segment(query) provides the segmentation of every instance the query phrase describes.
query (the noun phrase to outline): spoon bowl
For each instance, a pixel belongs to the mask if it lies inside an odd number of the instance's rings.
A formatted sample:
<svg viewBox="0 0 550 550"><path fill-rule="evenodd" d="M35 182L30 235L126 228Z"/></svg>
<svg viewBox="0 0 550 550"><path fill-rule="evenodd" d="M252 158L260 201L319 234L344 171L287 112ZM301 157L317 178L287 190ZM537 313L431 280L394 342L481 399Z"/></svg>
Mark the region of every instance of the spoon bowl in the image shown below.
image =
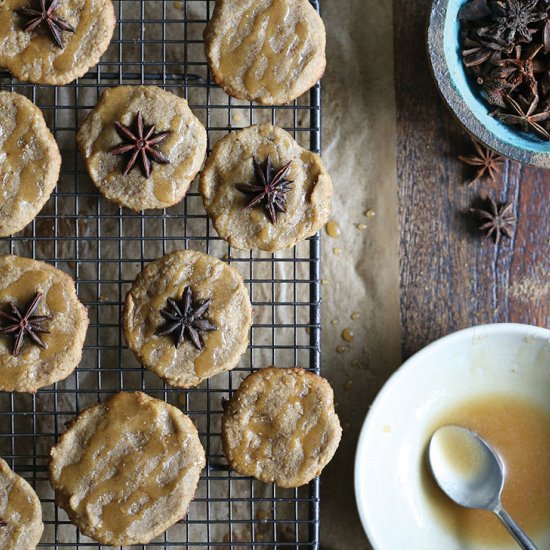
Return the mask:
<svg viewBox="0 0 550 550"><path fill-rule="evenodd" d="M458 504L465 507L488 510L496 514L523 550L537 550L534 544L505 510L501 503L501 495L504 487L505 475L504 463L490 445L476 433L463 427L450 425L442 427L435 431L431 438L428 453L431 470L438 485L448 496Z"/></svg>
<svg viewBox="0 0 550 550"><path fill-rule="evenodd" d="M504 486L505 472L504 465L494 450L481 438L475 433L465 428L458 426L449 425L438 429L431 438L429 448L429 458L431 469L440 488L457 503L464 507L483 509L491 509L497 506Z"/></svg>

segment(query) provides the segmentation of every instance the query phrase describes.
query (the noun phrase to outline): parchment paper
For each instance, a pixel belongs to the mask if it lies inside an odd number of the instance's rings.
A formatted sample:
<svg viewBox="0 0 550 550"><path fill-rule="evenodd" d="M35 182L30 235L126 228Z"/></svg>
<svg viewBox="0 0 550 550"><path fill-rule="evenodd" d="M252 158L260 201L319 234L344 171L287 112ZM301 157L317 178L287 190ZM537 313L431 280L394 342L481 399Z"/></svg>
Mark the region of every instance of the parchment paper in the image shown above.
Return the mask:
<svg viewBox="0 0 550 550"><path fill-rule="evenodd" d="M324 234L323 275L326 283L323 289L323 373L333 384L339 413L344 429L342 443L334 459L321 476L321 546L323 550L365 549L369 547L356 511L353 483L354 457L358 434L369 405L382 384L400 363L397 185L395 157L395 119L393 77L393 54L392 3L369 0L345 0L323 3L323 13L328 35L328 69L324 82L324 158L335 184L335 205L333 218L342 228L342 236L336 240ZM348 326L356 336L349 345L340 335ZM359 313L359 319L351 320L353 312ZM334 254L334 247L341 250L340 255Z"/></svg>
<svg viewBox="0 0 550 550"><path fill-rule="evenodd" d="M353 485L353 461L358 432L371 401L385 379L400 362L397 189L395 167L395 124L393 87L391 3L368 0L324 1L323 13L327 29L329 66L324 82L324 159L336 185L334 219L342 229L340 240L324 235L323 251L323 374L332 382L345 434L340 448L321 478L321 547L326 550L369 548L355 509ZM79 385L90 390L76 398L74 376L59 384L60 393L55 404L53 393L38 394L35 407L44 413L33 427L31 416L17 417L17 431L42 434L31 453L28 438L16 438L14 450L3 440L2 454L18 453L38 456L37 465L44 471L50 447L55 443L54 424L60 432L77 411L98 401L98 389L115 392L120 388L119 359L125 366L124 389L139 388L144 381L148 394L163 397L161 380L149 373L144 373L128 351L119 352L118 305L142 266L139 258L152 259L181 246L180 240L169 241L165 251L161 236L181 234L184 229L168 218L165 229L153 216L142 229L140 218L126 219L123 226L117 225L118 208L102 200L99 206L94 186L80 177L78 203L70 195L76 188L70 169L83 167L74 150L74 132L59 131L56 136L62 150L65 173L59 184L57 202L57 213L79 213L76 217L56 219L57 236L67 237L56 244L44 239L36 246L37 257L53 262L80 281L78 294L89 305L92 323L108 323L106 328L89 330L88 346L101 342L104 350L86 354L78 372ZM269 261L250 272L247 262L233 264L245 278L262 280L308 278L308 263L275 265L273 273ZM70 106L74 101L73 88L65 87L54 98L48 88L40 89L36 98L38 104L65 106L56 114L58 127L77 127L82 121ZM286 308L271 312L271 308L257 308L255 323L308 323L309 308ZM293 301L291 285L279 284L271 297L271 284L255 284L251 294L254 301ZM308 358L292 351L294 331L281 328L276 332L277 344L289 344L287 353L278 351L278 366L306 363ZM249 503L227 506L221 502L210 507L211 519L250 518ZM187 534L182 524L169 530L169 540L206 541L205 525L195 524ZM193 417L215 453L220 455L217 419L208 427L199 413ZM45 519L54 519L52 493L42 472L36 486L43 501ZM136 40L124 46L124 61L140 59L139 27L128 27L125 36ZM199 237L188 246L203 250L204 221L190 218L185 229L186 235ZM54 228L52 218L40 217L24 234L51 238ZM174 393L168 398L191 412L206 408L199 392L181 400ZM221 374L210 382L210 389L238 386L243 372ZM262 121L262 111L255 112L253 121L244 102L241 116L238 108L231 123L234 128ZM262 483L243 483L239 497L270 495L273 488ZM270 353L257 349L242 360L241 368L270 364ZM91 108L97 100L98 89L92 86L79 90L78 105ZM67 522L59 527L58 540L70 544L76 539L76 529ZM178 48L166 52L170 70L185 71ZM203 522L206 512L204 501L192 504L189 519ZM31 241L18 241L12 251L28 257L33 253ZM255 344L272 344L271 331L256 331ZM212 111L210 122L213 126L226 124L225 111ZM158 18L159 2L147 2L144 17ZM16 409L33 410L29 396L16 396ZM212 243L209 253L222 258L227 251L225 243ZM190 38L200 41L203 24L190 24ZM160 45L148 47L145 54L148 60L159 60ZM206 101L200 89L190 90L190 104ZM42 541L47 545L55 540L53 525L48 524ZM159 39L159 24L146 26L146 37ZM190 17L205 18L199 5L190 2ZM265 531L255 532L256 541L272 539L268 522ZM223 104L228 98L220 91L213 91L212 104ZM189 212L203 212L199 199L189 199ZM113 46L103 60L118 61L118 46ZM299 244L295 257L308 257L308 243ZM340 334L347 327L355 333L352 342L345 342ZM250 542L249 533L232 533L234 541ZM173 26L166 34L178 38L184 26ZM254 512L271 519L272 510L257 507ZM136 239L126 240L122 251L118 249L118 238L122 235ZM169 5L169 17L177 16L178 2ZM281 115L276 122L284 127L294 123ZM307 344L309 338L304 330L297 344ZM54 214L52 200L41 214ZM121 254L126 260L120 269L114 260ZM229 536L221 523L218 540ZM201 484L197 497L206 498L205 485ZM44 111L49 124L53 124L53 111ZM209 497L228 498L225 490ZM169 212L183 214L182 204ZM286 541L296 540L296 532L290 532ZM5 395L2 410L11 409ZM282 503L278 509L279 517L286 515ZM211 132L212 142L224 135ZM124 13L128 16L133 4L126 4ZM113 240L97 240L98 233ZM71 240L77 233L82 239L77 243ZM234 251L232 258L248 256ZM285 532L277 533L279 540L285 540ZM102 263L96 263L101 247ZM226 483L213 484L216 491ZM52 417L55 408L64 412ZM206 112L195 113L204 120ZM239 486L234 482L234 497ZM5 425L3 434L12 429ZM287 493L276 491L279 498Z"/></svg>

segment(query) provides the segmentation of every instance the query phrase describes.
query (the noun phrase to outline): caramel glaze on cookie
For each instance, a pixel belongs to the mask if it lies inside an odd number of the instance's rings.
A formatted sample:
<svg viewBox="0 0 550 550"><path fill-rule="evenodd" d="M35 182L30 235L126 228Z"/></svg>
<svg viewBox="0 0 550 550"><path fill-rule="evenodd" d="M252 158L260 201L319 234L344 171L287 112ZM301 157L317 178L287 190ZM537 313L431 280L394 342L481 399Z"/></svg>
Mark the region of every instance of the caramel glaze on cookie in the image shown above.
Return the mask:
<svg viewBox="0 0 550 550"><path fill-rule="evenodd" d="M4 460L0 459L0 548L8 550L34 550L41 538L44 527L42 520L42 513L40 500L33 489L24 479L13 472Z"/></svg>
<svg viewBox="0 0 550 550"><path fill-rule="evenodd" d="M72 521L84 534L105 545L122 546L147 543L184 517L195 492L201 471L205 465L205 454L193 422L177 408L139 392L131 393L122 392L114 396L106 403L93 406L82 412L70 425L51 452L50 479L58 505L66 511Z"/></svg>
<svg viewBox="0 0 550 550"><path fill-rule="evenodd" d="M318 232L329 219L332 209L333 184L319 155L304 149L284 130L269 123L250 127L228 134L215 144L201 174L199 188L206 211L220 237L228 241L232 247L244 250L255 249L273 252L291 247ZM250 206L251 196L242 192L242 184L259 184L253 160L264 167L269 157L275 173L289 165L283 177L289 182L288 189L284 194L284 213L278 213L274 224L263 205Z"/></svg>
<svg viewBox="0 0 550 550"><path fill-rule="evenodd" d="M232 267L218 259L197 251L186 250L172 252L150 263L136 278L126 298L123 314L123 330L128 347L145 367L154 372L172 386L186 388L198 385L202 381L217 374L234 368L247 347L252 317L252 306L241 275ZM193 304L199 305L210 300L203 318L216 329L201 332L202 345L195 345L190 337L178 345L177 333L166 334L167 319L163 314L171 300L180 301L188 287L192 290Z"/></svg>
<svg viewBox="0 0 550 550"><path fill-rule="evenodd" d="M205 128L189 108L186 100L155 86L121 86L105 90L95 108L90 112L77 133L77 142L91 178L102 194L108 199L120 205L137 211L147 209L166 208L181 201L201 167L206 154L207 136ZM164 138L153 147L167 160L160 163L153 162L150 167L150 177L146 176L141 162L137 162L128 170L132 152L125 155L120 154L120 147L130 142L121 138L121 126L129 128L135 135L139 116L143 120L145 134L154 125L154 134L158 133Z"/></svg>
<svg viewBox="0 0 550 550"><path fill-rule="evenodd" d="M0 91L0 180L1 184L0 203L0 236L8 236L18 232L33 220L48 200L57 183L61 165L61 156L56 141L47 126L42 113L30 100L20 94Z"/></svg>
<svg viewBox="0 0 550 550"><path fill-rule="evenodd" d="M300 368L278 368L270 367L254 372L246 378L226 405L222 420L222 437L224 454L231 468L242 475L250 476L265 482L273 482L282 488L293 488L306 484L319 475L332 458L340 442L342 430L334 408L334 395L331 386L324 378Z"/></svg>
<svg viewBox="0 0 550 550"><path fill-rule="evenodd" d="M323 22L308 0L217 0L212 18L204 32L206 55L215 80L228 94L236 98L253 101L266 105L278 105L287 103L295 99L311 88L323 75L326 65L325 49L326 45L326 34Z"/></svg>
<svg viewBox="0 0 550 550"><path fill-rule="evenodd" d="M40 335L46 347L39 346L29 338L26 338L18 354L14 357L14 334L4 334L0 335L0 391L35 392L40 388L61 380L70 375L81 360L84 342L89 321L86 308L80 302L76 293L74 280L67 274L43 262L11 255L0 257L0 311L11 313L11 303L23 310L31 302L37 293L42 293L36 315L49 317L41 326L49 332ZM0 327L4 327L10 323L1 318Z"/></svg>
<svg viewBox="0 0 550 550"><path fill-rule="evenodd" d="M30 20L19 14L23 8L35 9L40 6L39 0L0 0L0 67L4 67L20 80L38 84L65 85L82 76L92 67L96 65L108 47L114 32L116 21L112 0L61 0L55 10L55 15L74 29L74 33L63 31L61 35L63 48L59 47L48 31L47 25L41 25L35 30L30 32L25 30Z"/></svg>

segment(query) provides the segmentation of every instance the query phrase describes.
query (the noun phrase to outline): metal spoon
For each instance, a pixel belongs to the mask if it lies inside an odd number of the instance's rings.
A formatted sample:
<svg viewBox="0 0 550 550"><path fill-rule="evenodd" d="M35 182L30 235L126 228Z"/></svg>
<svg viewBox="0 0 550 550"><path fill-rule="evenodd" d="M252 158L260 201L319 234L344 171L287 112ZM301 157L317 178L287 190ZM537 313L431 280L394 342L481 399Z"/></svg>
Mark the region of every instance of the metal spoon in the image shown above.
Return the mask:
<svg viewBox="0 0 550 550"><path fill-rule="evenodd" d="M501 505L501 494L504 486L505 468L500 458L487 442L474 432L460 426L445 426L435 431L431 438L429 448L429 460L432 472L440 488L459 505L470 508L483 509L494 512L521 547L526 550L537 550L535 545Z"/></svg>

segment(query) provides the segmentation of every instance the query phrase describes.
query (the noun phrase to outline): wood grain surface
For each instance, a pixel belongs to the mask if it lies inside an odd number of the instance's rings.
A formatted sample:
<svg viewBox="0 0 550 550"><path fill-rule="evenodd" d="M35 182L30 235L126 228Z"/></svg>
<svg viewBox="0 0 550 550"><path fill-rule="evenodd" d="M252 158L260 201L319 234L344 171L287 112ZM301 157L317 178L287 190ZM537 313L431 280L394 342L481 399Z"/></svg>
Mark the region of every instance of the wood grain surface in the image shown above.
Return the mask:
<svg viewBox="0 0 550 550"><path fill-rule="evenodd" d="M404 359L440 336L472 325L493 322L517 322L549 327L550 320L550 172L511 162L505 164L502 176L495 184L479 183L470 188L463 183L471 173L457 159L457 155L471 152L470 140L440 98L429 70L425 46L425 28L431 2L427 0L394 0L394 31L397 120L397 164L399 191L402 348ZM478 231L479 222L470 216L469 209L479 201L475 198L483 191L489 192L500 201L512 200L518 221L514 239L502 241L498 249Z"/></svg>

